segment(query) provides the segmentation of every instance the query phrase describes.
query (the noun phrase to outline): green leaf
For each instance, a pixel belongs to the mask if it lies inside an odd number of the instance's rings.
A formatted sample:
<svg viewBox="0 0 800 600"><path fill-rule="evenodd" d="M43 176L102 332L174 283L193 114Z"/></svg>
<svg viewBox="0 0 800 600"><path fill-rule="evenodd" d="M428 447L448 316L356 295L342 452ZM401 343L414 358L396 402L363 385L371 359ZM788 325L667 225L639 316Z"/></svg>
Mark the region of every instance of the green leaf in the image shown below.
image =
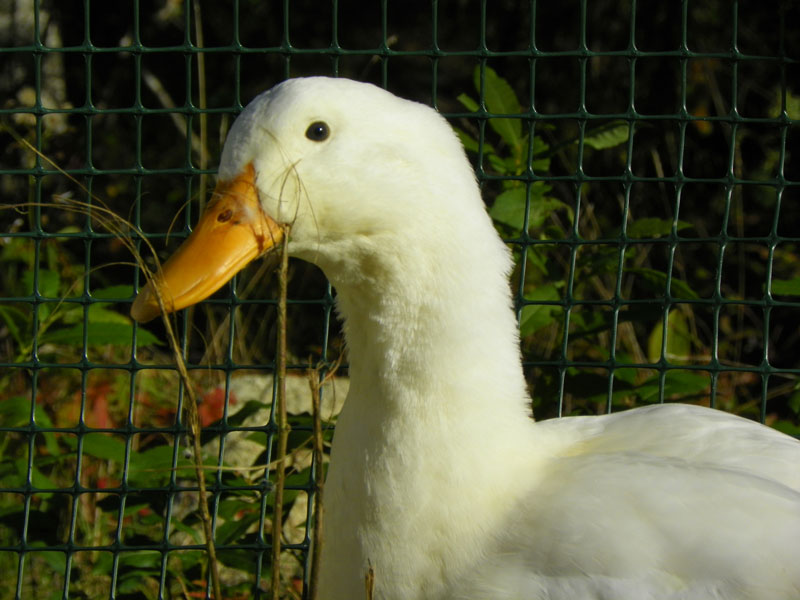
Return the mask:
<svg viewBox="0 0 800 600"><path fill-rule="evenodd" d="M527 170L528 154L528 136L523 136L522 145L519 149L512 149L512 154L503 160L504 168L500 172L507 173L511 173L515 175L521 175ZM541 142L540 138L534 136L534 151L533 156L539 158L533 158L531 162L531 168L538 173L544 173L548 171L550 167L550 157L545 155L537 154L536 146L540 147L544 146L546 152L547 145ZM503 183L507 186L520 185L515 180Z"/></svg>
<svg viewBox="0 0 800 600"><path fill-rule="evenodd" d="M48 298L60 298L59 293L60 277L57 271L45 269L39 269L38 286L38 291L41 296ZM34 271L27 271L22 274L23 288L26 294L33 294L34 288Z"/></svg>
<svg viewBox="0 0 800 600"><path fill-rule="evenodd" d="M130 471L161 470L172 464L173 448L168 445L159 445L141 452L136 453L131 455L130 464Z"/></svg>
<svg viewBox="0 0 800 600"><path fill-rule="evenodd" d="M518 187L505 191L498 195L489 211L490 215L494 221L507 225L518 230L522 228L524 222L525 210L525 191L524 187Z"/></svg>
<svg viewBox="0 0 800 600"><path fill-rule="evenodd" d="M63 486L57 484L51 479L45 475L34 465L31 468L31 481L34 488L43 489L57 489ZM28 464L27 459L21 459L17 461L17 463L20 473L27 472ZM46 495L41 495L37 492L37 497L49 497L49 493Z"/></svg>
<svg viewBox="0 0 800 600"><path fill-rule="evenodd" d="M495 153L487 154L487 158L490 165L494 170L496 172L502 175L508 174L508 169L507 165L506 160L502 158Z"/></svg>
<svg viewBox="0 0 800 600"><path fill-rule="evenodd" d="M648 217L646 218L638 219L628 224L626 231L628 237L640 239L643 238L657 238L669 235L672 231L673 220ZM692 227L689 223L678 221L676 225L676 230L678 231Z"/></svg>
<svg viewBox="0 0 800 600"><path fill-rule="evenodd" d="M92 561L91 575L103 575L112 571L114 556L111 552L98 552L96 558Z"/></svg>
<svg viewBox="0 0 800 600"><path fill-rule="evenodd" d="M258 511L253 509L252 504L249 509L242 511L236 519L228 521L222 525L218 525L216 533L216 540L218 544L225 544L234 542L246 534L251 525L259 521L260 515Z"/></svg>
<svg viewBox="0 0 800 600"><path fill-rule="evenodd" d="M506 80L498 76L496 72L486 65L484 71L484 100L487 110L491 113L499 115L521 113L521 107L515 93ZM522 146L522 121L518 118L489 118L489 124L507 144L518 151ZM476 67L474 74L474 81L476 89L480 92L481 88L481 67Z"/></svg>
<svg viewBox="0 0 800 600"><path fill-rule="evenodd" d="M783 433L796 437L800 437L800 426L797 425L787 420L780 420L772 424L773 428Z"/></svg>
<svg viewBox="0 0 800 600"><path fill-rule="evenodd" d="M120 567L150 568L157 568L160 566L161 558L161 553L154 551L139 551L135 552L129 552L121 553L120 558Z"/></svg>
<svg viewBox="0 0 800 600"><path fill-rule="evenodd" d="M629 126L626 122L620 121L615 121L599 127L589 130L583 139L585 145L597 150L611 148L627 142L629 135Z"/></svg>
<svg viewBox="0 0 800 600"><path fill-rule="evenodd" d="M459 138L465 150L468 152L478 153L479 149L479 145L478 140L474 139L472 136L461 129L453 126L453 129Z"/></svg>
<svg viewBox="0 0 800 600"><path fill-rule="evenodd" d="M129 346L132 340L133 326L130 322L111 322L103 321L95 322L89 321L88 345L108 345ZM79 323L71 327L63 328L45 332L40 338L41 345L46 343L75 346L81 346L83 342L83 324ZM157 337L144 329L138 328L137 346L161 343Z"/></svg>
<svg viewBox="0 0 800 600"><path fill-rule="evenodd" d="M535 245L528 248L528 250L525 254L528 265L527 275L529 278L532 274L531 269L535 269L540 273L544 275L548 274L548 260L549 258L547 249ZM520 259L520 253L514 253L514 263L519 265Z"/></svg>
<svg viewBox="0 0 800 600"><path fill-rule="evenodd" d="M800 278L795 278L791 279L773 279L771 283L771 292L774 294L789 296L800 296Z"/></svg>
<svg viewBox="0 0 800 600"><path fill-rule="evenodd" d="M120 463L124 460L124 443L117 439L105 434L94 433L83 436L83 453L104 460L109 460ZM72 451L76 453L78 446L78 441L77 437L71 436L64 436L61 441Z"/></svg>
<svg viewBox="0 0 800 600"><path fill-rule="evenodd" d="M534 303L523 306L520 317L520 336L524 338L555 321L560 317L562 311L560 305L544 304L537 304ZM548 284L539 287L529 294L526 294L526 301L559 301L561 298L558 290L559 284Z"/></svg>
<svg viewBox="0 0 800 600"><path fill-rule="evenodd" d="M177 558L178 564L170 563L170 571L176 576L182 577L196 567L205 563L205 554L202 552L181 552L171 555Z"/></svg>
<svg viewBox="0 0 800 600"><path fill-rule="evenodd" d="M667 277L665 273L651 269L643 268L628 268L626 272L641 276L641 281L649 285L656 293L661 294L665 293ZM671 294L677 297L692 299L698 299L699 297L689 286L687 283L673 276L671 282Z"/></svg>
<svg viewBox="0 0 800 600"><path fill-rule="evenodd" d="M89 323L113 323L129 325L131 324L130 318L118 312L106 307L110 305L98 304L94 304L89 307L88 314Z"/></svg>
<svg viewBox="0 0 800 600"><path fill-rule="evenodd" d="M587 246L586 251L579 253L577 263L582 272L593 275L608 273L616 274L619 268L621 259L619 249L611 246Z"/></svg>
<svg viewBox="0 0 800 600"><path fill-rule="evenodd" d="M116 285L94 290L92 293L92 297L100 299L115 299L120 298L124 299L133 297L133 287L130 285Z"/></svg>
<svg viewBox="0 0 800 600"><path fill-rule="evenodd" d="M787 405L795 414L800 415L800 390L796 389L795 390L788 400Z"/></svg>
<svg viewBox="0 0 800 600"><path fill-rule="evenodd" d="M63 574L66 569L66 553L59 551L47 550L47 544L42 541L35 541L29 545L38 551L39 547L43 550L36 552L36 559L43 559L54 573Z"/></svg>
<svg viewBox="0 0 800 600"><path fill-rule="evenodd" d="M90 305L88 311L88 319L90 323L114 323L131 324L129 317L128 317L108 308L109 304L104 303ZM84 308L80 305L70 303L65 308L63 304L59 317L61 322L66 323L82 323L84 319Z"/></svg>
<svg viewBox="0 0 800 600"><path fill-rule="evenodd" d="M83 321L84 315L84 308L81 304L71 303L62 303L56 307L59 309L53 314L53 321L63 324L79 323ZM49 305L54 307L57 305Z"/></svg>
<svg viewBox="0 0 800 600"><path fill-rule="evenodd" d="M43 432L36 435L42 436L44 440L46 448L50 456L57 457L62 453L55 433L51 431ZM53 428L53 423L43 406L37 404L34 408L34 421L38 426L46 428Z"/></svg>
<svg viewBox="0 0 800 600"><path fill-rule="evenodd" d="M479 142L466 132L456 127L452 127L461 141L466 151L478 154L480 147ZM484 141L483 146L483 152L486 157L495 153L495 151L490 143Z"/></svg>
<svg viewBox="0 0 800 600"><path fill-rule="evenodd" d="M710 385L710 379L708 374L702 372L686 371L674 371L670 370L665 377L664 393L665 397L673 397L689 399L691 397L700 395L706 396L706 391Z"/></svg>
<svg viewBox="0 0 800 600"><path fill-rule="evenodd" d="M800 95L796 95L787 90L782 90L778 86L778 96L775 105L775 109L780 109L781 105L780 97L782 91L785 98L787 116L794 121L800 120Z"/></svg>
<svg viewBox="0 0 800 600"><path fill-rule="evenodd" d="M142 590L154 587L158 588L158 581L155 576L158 575L157 565L153 565L149 570L137 569L126 569L121 571L116 588L116 597L129 597L131 596L139 598L143 597ZM182 560L186 553L174 553Z"/></svg>
<svg viewBox="0 0 800 600"><path fill-rule="evenodd" d="M7 488L13 488L24 487L28 479L27 466L27 458L14 461L7 459L0 461L0 487Z"/></svg>
<svg viewBox="0 0 800 600"><path fill-rule="evenodd" d="M0 401L0 422L2 422L4 427L22 427L30 424L31 399L17 396ZM50 424L46 424L40 423L40 425L49 426Z"/></svg>
<svg viewBox="0 0 800 600"><path fill-rule="evenodd" d="M466 94L463 93L457 96L457 100L471 112L480 112L480 107L478 103Z"/></svg>
<svg viewBox="0 0 800 600"><path fill-rule="evenodd" d="M6 306L0 305L0 317L7 327L15 342L19 346L23 346L25 342L22 331L28 332L30 325L29 315L22 311L11 306Z"/></svg>
<svg viewBox="0 0 800 600"><path fill-rule="evenodd" d="M669 363L680 364L687 364L691 355L692 338L688 322L684 313L678 310L673 310L668 314L667 329L666 359ZM663 319L651 331L648 341L648 358L650 362L658 362L661 358L663 334Z"/></svg>
<svg viewBox="0 0 800 600"><path fill-rule="evenodd" d="M541 173L549 171L550 167L549 146L540 136L533 136L533 156L532 167L534 171ZM527 157L528 150L527 147L523 150L523 156Z"/></svg>
<svg viewBox="0 0 800 600"><path fill-rule="evenodd" d="M610 313L605 311L586 311L582 313L576 311L571 313L570 322L570 327L571 331L570 336L570 340L585 338L595 335L600 332L610 330L613 323ZM598 351L605 351L601 347Z"/></svg>
<svg viewBox="0 0 800 600"><path fill-rule="evenodd" d="M168 445L160 445L143 451L132 453L129 460L129 482L134 487L157 486L166 484L169 480L173 456L173 447ZM179 477L189 475L194 477L194 463L188 459L181 457L175 467ZM216 467L216 458L210 458L203 463L210 467Z"/></svg>
<svg viewBox="0 0 800 600"><path fill-rule="evenodd" d="M526 191L524 185L503 192L497 197L489 212L494 221L507 225L516 230L521 230L524 223L526 203ZM531 184L531 191L529 222L529 229L538 229L554 211L564 208L569 208L560 200L544 196L553 188L540 180Z"/></svg>
<svg viewBox="0 0 800 600"><path fill-rule="evenodd" d="M624 382L630 385L635 385L639 374L640 370L636 368L616 368L613 372L615 380ZM618 362L625 363L633 363L635 359L629 354L618 350L615 357Z"/></svg>
<svg viewBox="0 0 800 600"><path fill-rule="evenodd" d="M710 384L708 375L689 371L668 371L664 381L664 398L672 397L686 399L704 393ZM659 400L660 382L659 375L650 378L636 388L637 395L645 402L655 402Z"/></svg>
<svg viewBox="0 0 800 600"><path fill-rule="evenodd" d="M35 256L34 245L34 240L26 238L7 238L0 247L0 262L7 262L18 261L28 266L31 266L32 261Z"/></svg>
<svg viewBox="0 0 800 600"><path fill-rule="evenodd" d="M181 532L192 538L196 544L203 544L203 537L200 530L198 528L187 525L180 521L176 519L170 521L170 525L177 531Z"/></svg>
<svg viewBox="0 0 800 600"><path fill-rule="evenodd" d="M92 434L84 436L83 441L83 452L98 459L112 461L120 464L124 461L125 451L125 444L119 439L106 434Z"/></svg>

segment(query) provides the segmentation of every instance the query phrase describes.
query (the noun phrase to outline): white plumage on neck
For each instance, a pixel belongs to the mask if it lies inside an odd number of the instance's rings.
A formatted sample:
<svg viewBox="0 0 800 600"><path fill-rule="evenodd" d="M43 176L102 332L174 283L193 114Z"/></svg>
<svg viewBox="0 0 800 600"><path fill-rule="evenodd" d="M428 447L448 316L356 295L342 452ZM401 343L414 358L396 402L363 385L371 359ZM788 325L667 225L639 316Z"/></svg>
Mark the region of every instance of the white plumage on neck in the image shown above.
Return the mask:
<svg viewBox="0 0 800 600"><path fill-rule="evenodd" d="M381 267L379 292L369 281L337 286L335 273L331 274L345 328L350 357L351 392L339 421L326 491L328 518L324 550L330 558L324 566L322 588L338 591L330 597L356 597L370 565L382 589L390 586L396 598L416 598L445 586L449 578L480 556L482 546L498 523L491 517L503 515L503 504L515 483L497 465L498 455L506 465L529 463L525 455L533 451L528 399L520 363L515 320L505 275L509 260L483 211L473 232L431 231L405 251L403 258L413 258L413 267L391 257ZM332 558L336 556L351 556L346 566ZM413 540L413 553L398 540ZM431 253L426 244L439 245L439 252Z"/></svg>
<svg viewBox="0 0 800 600"><path fill-rule="evenodd" d="M322 590L334 592L331 597L359 597L367 569L372 566L380 589L392 588L394 598L418 598L422 580L428 595L480 555L482 545L496 525L490 516L502 514L502 489L513 485L495 462L498 455L510 464L525 447L532 451L530 422L526 419L530 406L520 362L517 333L507 278L511 260L487 216L466 158L459 152L457 168L440 174L436 184L419 185L418 180L406 181L404 193L430 208L407 226L400 226L370 239L370 252L364 249L341 257L343 264L358 255L362 260L342 276L334 266L324 269L337 290L338 309L343 319L350 360L351 391L339 421L326 491L327 522ZM451 196L460 201L466 226L435 215L436 207L451 202ZM412 553L399 540L414 540ZM335 558L349 555L346 566ZM469 465L468 469L452 468L459 464Z"/></svg>

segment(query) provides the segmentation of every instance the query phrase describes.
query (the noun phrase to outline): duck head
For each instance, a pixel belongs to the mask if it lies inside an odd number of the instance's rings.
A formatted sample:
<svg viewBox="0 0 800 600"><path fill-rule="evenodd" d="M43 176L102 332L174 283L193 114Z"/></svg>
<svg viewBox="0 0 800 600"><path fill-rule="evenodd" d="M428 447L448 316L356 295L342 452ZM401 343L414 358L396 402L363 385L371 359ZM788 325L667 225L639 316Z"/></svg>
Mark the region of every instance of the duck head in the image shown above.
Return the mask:
<svg viewBox="0 0 800 600"><path fill-rule="evenodd" d="M441 248L431 247L432 240L452 239L455 217L474 211L485 230L492 231L471 169L460 144L447 122L429 107L397 97L373 85L342 79L318 77L288 80L255 98L237 118L224 145L217 184L210 203L191 235L137 297L130 314L142 323L160 314L159 295L167 312L183 308L210 296L252 260L281 245L284 234L290 230L288 253L319 265L336 287L371 277L378 282L394 264L402 261L406 272L420 271L420 262L441 256Z"/></svg>

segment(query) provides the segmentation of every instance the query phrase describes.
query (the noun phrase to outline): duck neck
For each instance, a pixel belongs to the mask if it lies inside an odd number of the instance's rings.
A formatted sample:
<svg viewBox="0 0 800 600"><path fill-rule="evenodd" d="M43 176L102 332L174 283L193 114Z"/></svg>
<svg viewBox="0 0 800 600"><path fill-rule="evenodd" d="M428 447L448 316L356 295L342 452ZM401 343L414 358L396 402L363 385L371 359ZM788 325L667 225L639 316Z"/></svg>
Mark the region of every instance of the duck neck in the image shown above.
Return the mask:
<svg viewBox="0 0 800 600"><path fill-rule="evenodd" d="M506 251L497 239L496 261L486 260L487 248L463 247L449 262L442 252L419 251L416 256L408 256L380 266L380 277L337 286L339 312L345 322L345 334L349 352L351 385L350 402L373 404L374 409L388 416L397 413L430 414L440 410L454 416L470 408L521 417L529 413L530 407L520 360L516 319L513 310L505 271Z"/></svg>
<svg viewBox="0 0 800 600"><path fill-rule="evenodd" d="M516 480L508 474L524 468L534 451L529 418L529 401L522 372L517 341L517 325L505 276L506 252L497 239L495 261L485 260L494 238L489 238L489 248L464 248L456 264L440 253L403 251L413 264L381 265L379 277L369 280L370 265L363 265L351 281L333 279L350 355L350 391L337 424L326 488L326 523L322 582L332 590L331 597L351 598L360 596L366 571L374 567L378 584L377 597L415 599L423 597L417 582L431 582L424 597L444 597L449 578L480 556L496 525L512 509L510 488ZM426 255L439 259L426 262Z"/></svg>

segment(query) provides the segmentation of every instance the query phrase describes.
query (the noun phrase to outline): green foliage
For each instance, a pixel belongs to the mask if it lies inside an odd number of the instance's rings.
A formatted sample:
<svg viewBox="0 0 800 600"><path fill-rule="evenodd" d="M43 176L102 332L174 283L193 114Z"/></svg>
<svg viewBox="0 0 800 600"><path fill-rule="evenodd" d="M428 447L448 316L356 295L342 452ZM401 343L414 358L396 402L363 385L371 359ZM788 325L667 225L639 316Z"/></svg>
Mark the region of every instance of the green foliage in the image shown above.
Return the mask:
<svg viewBox="0 0 800 600"><path fill-rule="evenodd" d="M16 346L14 360L21 361L32 354L34 339L30 332L37 330L36 343L41 354L63 354L66 347L79 351L85 346L112 346L122 349L131 348L134 329L132 319L111 307L119 300L133 297L133 286L117 285L94 290L86 302L81 298L83 277L80 268L74 265L65 272L61 267L65 254L55 242L44 245L45 265L34 264L32 253L26 252L31 242L20 238L12 238L0 250L0 266L5 267L6 276L1 278L7 296L25 299L35 297L40 301L37 311L30 311L30 303L22 302L17 306L10 304L0 304L0 324L6 327ZM160 344L159 338L140 326L136 338L137 346Z"/></svg>
<svg viewBox="0 0 800 600"><path fill-rule="evenodd" d="M771 283L771 290L773 294L788 296L800 296L800 277L785 280L779 279L773 279Z"/></svg>
<svg viewBox="0 0 800 600"><path fill-rule="evenodd" d="M550 166L549 147L541 137L522 131L529 129L519 117L501 116L488 119L489 127L501 138L497 147L507 151L501 154L491 143L484 140L482 145L477 137L456 127L456 132L467 150L476 153L482 150L482 157L497 174L508 178L502 181L502 190L495 199L489 211L494 220L516 230L522 230L527 217L529 228L539 227L552 212L561 209L570 210L558 200L547 195L552 188L542 180L536 179L527 183L522 175L527 171L529 162L532 170L537 173L546 173ZM473 76L478 93L483 89L486 109L491 115L519 115L522 111L520 104L510 85L490 68L485 66L483 88L481 84L481 69L477 68ZM481 110L477 103L464 93L457 98L467 109L477 113Z"/></svg>
<svg viewBox="0 0 800 600"><path fill-rule="evenodd" d="M626 229L626 234L632 238L657 238L667 236L672 233L673 225L670 221L652 217L646 217L637 220L629 224ZM678 221L675 225L676 232L692 227L689 223Z"/></svg>
<svg viewBox="0 0 800 600"><path fill-rule="evenodd" d="M12 434L0 437L0 488L17 490L31 484L36 500L30 508L27 545L47 549L55 544L53 524L62 521L64 492L73 488L78 476L84 491L75 517L76 534L83 544L104 545L95 535L111 536L124 518L123 541L128 547L114 558L112 551L75 555L72 564L75 592L95 597L83 586L109 575L116 564L118 594L141 593L149 589L158 590L164 556L161 552L134 550L137 545L163 544L166 531L168 543L177 547L204 544L195 500L194 463L183 449L173 449L182 437L168 434L149 436L144 443L132 437L93 431L68 436L62 425L62 432L43 431L38 434L31 461L23 437ZM204 462L212 482L218 475L222 488L231 490L210 507L215 516L215 536L221 568L231 573L261 571L264 582L271 577L266 562L260 565L255 552L243 549L260 543L259 527L272 515L272 501L263 498L271 489L263 484L267 452L265 432L246 437L250 446L260 445L260 449L248 457L254 464L233 464L226 458L219 472L218 445L225 436L229 447L233 443L230 431L241 425L258 410L265 413L264 404L250 401L242 405L225 424L221 420L209 424L204 431ZM177 597L190 590L201 590L207 564L205 551L171 552L166 569L171 592ZM14 397L0 402L0 419L5 427L19 428L36 427L47 430L59 427L40 403L34 404L32 421L30 398ZM283 513L288 515L299 495L310 487L311 466L294 459L296 470L288 473ZM0 502L0 533L6 540L18 537L15 527L25 520L23 502ZM310 447L311 417L307 413L292 416L291 456ZM63 552L42 551L33 561L42 571L42 577L56 581L64 574L65 560ZM246 597L252 590L248 583L226 585L230 597ZM169 503L170 485L187 488L179 502ZM242 581L241 575L230 575L231 581ZM332 431L325 432L326 443L330 443ZM125 507L121 514L120 498L125 497Z"/></svg>
<svg viewBox="0 0 800 600"><path fill-rule="evenodd" d="M648 360L652 363L657 363L662 357L662 347L664 357L672 364L688 364L692 351L692 340L688 320L681 311L675 310L669 313L667 327L663 328L663 321L654 327L648 339L647 352ZM663 344L665 329L667 333L667 343Z"/></svg>
<svg viewBox="0 0 800 600"><path fill-rule="evenodd" d="M524 304L520 313L520 331L522 337L527 337L539 330L555 322L561 313L560 306L561 295L559 289L564 286L563 281L542 285L533 289L527 294L526 299L529 303Z"/></svg>
<svg viewBox="0 0 800 600"><path fill-rule="evenodd" d="M712 351L698 333L711 325L699 323L693 304L672 304L665 326L663 319L665 302L696 302L709 297L713 290L704 283L715 275L693 265L690 255L684 260L680 251L701 222L657 216L648 211L634 211L624 205L624 223L607 223L608 206L594 205L595 183L583 183L572 188L572 196L581 202L566 201L563 188L557 195L549 179L557 162L569 174L593 152L610 154L626 152L632 134L628 122L614 120L595 127L590 119L571 134L541 120L529 120L510 83L487 66L474 69L474 88L484 100L482 105L465 93L457 97L461 104L488 125L469 130L455 129L467 151L476 155L490 179L484 188L490 205L489 212L501 234L512 243L516 266L514 288L523 291L518 313L524 356L533 361L560 353L568 334L569 359L601 364L611 359L610 344L615 339L614 361L629 366L614 369L613 385L609 385L607 369L568 367L563 382L557 370L537 370L533 407L552 406L563 397L568 412L589 413L665 401L707 402L712 383L708 371L679 368L705 364ZM773 295L788 298L800 296L800 269L795 246L783 243L775 253L775 263L796 277L773 277L770 288ZM725 409L758 418L757 404L746 399L726 400ZM754 176L765 177L777 167L778 154L766 152ZM618 294L623 302L630 299L647 300L648 304L622 305L615 316L604 303ZM786 432L795 432L800 403L790 410L793 418L776 420L775 426ZM652 260L653 251L662 252L677 248L671 273L666 263ZM737 384L737 373L718 377L716 389ZM785 103L790 119L796 112L797 98L788 93ZM721 339L717 352L733 352L736 342ZM583 301L602 302L597 308L582 306Z"/></svg>
<svg viewBox="0 0 800 600"><path fill-rule="evenodd" d="M629 128L628 124L622 121L615 121L610 123L588 131L583 138L583 143L588 146L596 150L601 150L615 147L627 142L629 138Z"/></svg>

